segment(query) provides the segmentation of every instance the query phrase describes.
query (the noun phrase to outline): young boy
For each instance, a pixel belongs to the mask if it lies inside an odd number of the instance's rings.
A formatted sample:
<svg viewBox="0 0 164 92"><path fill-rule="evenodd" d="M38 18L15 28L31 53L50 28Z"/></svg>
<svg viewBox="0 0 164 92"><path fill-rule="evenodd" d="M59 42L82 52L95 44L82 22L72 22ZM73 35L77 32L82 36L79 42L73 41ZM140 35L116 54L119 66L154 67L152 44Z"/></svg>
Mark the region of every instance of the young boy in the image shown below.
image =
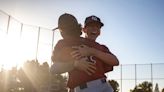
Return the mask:
<svg viewBox="0 0 164 92"><path fill-rule="evenodd" d="M68 14L65 14L61 15L58 21L58 29L59 29L61 34L63 38L62 40L58 41L58 42L54 49L52 56L52 61L55 62L52 66L51 68L51 72L59 74L62 73L70 71L75 68L72 66L74 66L80 69L81 67L81 70L87 72L85 73L91 74L92 71L93 73L95 69L94 64L93 64L90 62L80 62L85 60L83 59L78 62L77 62L74 64L75 61L71 59L72 60L70 60L65 57L71 57L69 51L71 50L70 48L66 48L67 47L62 44L69 43L70 45L73 43L71 42L75 43L74 46L67 46L68 47L76 47L82 43L82 41L85 41L84 39L80 37L81 33L82 33L81 30L82 29L80 25L80 23L79 25L76 19L73 15ZM60 52L64 52L65 53L64 55L60 55ZM68 62L63 62L63 61L67 61ZM58 60L59 58L60 60L60 61ZM77 41L75 42L72 41ZM80 39L81 41L79 41ZM63 48L64 46L65 48ZM70 43L69 42L70 40ZM60 45L61 44L63 45ZM63 58L64 57L66 58ZM64 59L66 60L63 60Z"/></svg>
<svg viewBox="0 0 164 92"><path fill-rule="evenodd" d="M77 61L76 60L79 60L80 62L81 57L85 56L85 57L87 56L90 62L91 60L92 64L95 64L96 68L95 72L91 72L93 73L92 75L88 75L84 72L79 70L78 67L76 70L76 68L69 72L69 74L68 87L72 88L76 92L112 92L112 90L111 86L106 83L106 78L105 74L107 71L111 71L112 66L118 65L118 61L116 57L110 52L106 46L102 45L99 44L95 42L96 38L100 35L100 29L103 25L103 24L98 17L94 16L89 16L91 17L86 18L85 25L83 31L87 34L86 37L88 39L84 39L82 44L78 45L80 46L75 49L77 50L72 51L72 56L75 60L75 65ZM87 61L86 59L85 63Z"/></svg>

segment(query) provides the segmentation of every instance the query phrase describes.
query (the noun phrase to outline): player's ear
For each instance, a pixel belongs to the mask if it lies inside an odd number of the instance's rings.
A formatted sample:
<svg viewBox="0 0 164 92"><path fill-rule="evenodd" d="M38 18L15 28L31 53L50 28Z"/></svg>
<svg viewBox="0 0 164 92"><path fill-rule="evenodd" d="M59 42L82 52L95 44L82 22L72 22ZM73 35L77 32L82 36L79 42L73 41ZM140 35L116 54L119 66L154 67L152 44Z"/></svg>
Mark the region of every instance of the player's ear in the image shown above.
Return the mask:
<svg viewBox="0 0 164 92"><path fill-rule="evenodd" d="M82 28L82 30L85 34L87 30L86 29L86 28Z"/></svg>

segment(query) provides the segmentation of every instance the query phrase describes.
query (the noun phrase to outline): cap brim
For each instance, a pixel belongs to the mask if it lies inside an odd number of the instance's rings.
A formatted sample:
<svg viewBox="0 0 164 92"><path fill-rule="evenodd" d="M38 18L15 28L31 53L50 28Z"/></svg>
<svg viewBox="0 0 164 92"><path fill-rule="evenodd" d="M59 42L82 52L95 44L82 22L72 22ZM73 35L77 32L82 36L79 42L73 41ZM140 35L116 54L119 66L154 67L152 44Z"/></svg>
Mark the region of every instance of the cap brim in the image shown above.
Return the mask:
<svg viewBox="0 0 164 92"><path fill-rule="evenodd" d="M51 30L54 31L60 28L58 27L55 28Z"/></svg>

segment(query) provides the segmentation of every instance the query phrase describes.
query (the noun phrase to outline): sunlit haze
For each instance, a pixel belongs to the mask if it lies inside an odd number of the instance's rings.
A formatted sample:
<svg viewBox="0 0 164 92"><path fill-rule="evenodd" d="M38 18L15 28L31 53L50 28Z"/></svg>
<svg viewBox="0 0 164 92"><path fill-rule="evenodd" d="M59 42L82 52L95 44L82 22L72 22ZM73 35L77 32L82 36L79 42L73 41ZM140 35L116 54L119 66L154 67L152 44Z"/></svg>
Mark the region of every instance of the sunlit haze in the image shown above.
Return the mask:
<svg viewBox="0 0 164 92"><path fill-rule="evenodd" d="M132 65L122 66L124 75L121 77L126 78L135 78L134 70L136 66L132 66L135 64L148 64L150 65L137 66L138 72L139 70L137 77L140 78L141 74L143 78L147 78L147 76L150 81L151 71L151 64L157 63L153 66L154 72L155 70L153 77L158 79L157 80L153 80L154 83L158 82L162 86L164 82L159 79L164 77L164 74L160 71L164 68L162 68L159 63L164 63L164 4L164 0L68 0L70 1L64 0L0 0L0 68L10 69L14 66L20 67L24 62L28 60L37 59L40 63L47 62L51 65L51 55L53 47L56 43L61 37L57 29L54 33L54 40L53 37L53 33L51 29L56 28L59 16L64 13L68 13L73 14L82 25L83 25L85 18L91 15L95 15L99 17L104 24L101 30L101 35L98 37L97 42L104 44L117 56L119 60L121 65L128 64L134 64ZM123 92L128 92L129 88L133 88L135 84L134 80L126 80L126 79L122 81L123 87ZM114 74L109 78L120 78L120 74L119 70L121 66L117 66L120 67L113 70L115 71L109 73ZM7 25L9 17L10 14L10 21L9 25ZM143 80L137 80L138 83ZM118 82L121 83L120 79ZM159 86L160 88L164 87Z"/></svg>
<svg viewBox="0 0 164 92"><path fill-rule="evenodd" d="M117 1L113 0L107 1L109 0L104 0L100 2L98 0L92 1L78 1L73 0L66 2L63 0L58 1L56 0L50 0L46 1L40 0L32 1L12 0L0 0L0 9L23 23L31 25L39 26L45 28L51 29L57 26L57 21L59 16L65 12L73 14L78 20L82 25L86 16L95 15L101 18L102 22L106 25L102 29L101 35L97 41L108 46L111 51L119 58L121 64L133 64L158 63L162 63L164 59L164 41L163 43L164 37L164 25L163 27L164 21L164 8L163 4L164 4L163 0L153 1L155 0L133 0ZM23 60L31 57L35 57L35 54L27 57L28 51L33 49L26 48L27 52L24 57ZM11 41L18 38L10 38L13 40L8 39L12 44L16 44L16 41ZM10 58L16 56L14 55L2 57L6 59L8 57ZM7 48L12 51L10 47L14 47L10 45ZM17 50L18 46L15 46L14 50L18 51ZM37 32L33 31L33 35L37 34ZM43 59L45 54L41 54ZM26 41L22 43L26 43L31 41ZM30 40L33 38L27 38ZM23 46L18 48L24 48ZM51 46L48 48L51 49ZM3 53L7 51L3 51ZM11 65L12 64L10 60ZM3 40L4 41L7 39ZM10 43L5 43L8 44Z"/></svg>

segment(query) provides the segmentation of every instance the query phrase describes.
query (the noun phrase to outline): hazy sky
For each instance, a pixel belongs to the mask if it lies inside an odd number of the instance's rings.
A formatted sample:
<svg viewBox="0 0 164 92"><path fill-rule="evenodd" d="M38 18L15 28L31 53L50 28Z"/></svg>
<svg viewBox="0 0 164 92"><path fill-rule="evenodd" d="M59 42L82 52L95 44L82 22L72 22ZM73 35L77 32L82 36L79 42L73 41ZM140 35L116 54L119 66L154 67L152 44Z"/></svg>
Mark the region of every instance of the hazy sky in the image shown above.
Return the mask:
<svg viewBox="0 0 164 92"><path fill-rule="evenodd" d="M97 40L99 43L107 45L111 51L117 56L120 61L120 64L141 64L160 63L164 63L164 4L164 0L0 0L0 10L4 11L16 19L20 21L25 24L33 25L38 26L45 28L52 29L57 26L58 17L64 13L69 13L74 15L78 19L79 23L83 23L86 17L91 15L95 15L101 18L102 22L104 23L104 27L102 28L100 37ZM23 32L25 32L25 37L27 36L27 39L21 47L23 47L22 50L17 47L21 43L12 42L10 47L10 43L7 43L7 46L4 45L4 49L0 47L0 54L4 54L5 52L6 58L1 55L0 60L0 65L4 64L10 64L11 67L17 63L11 61L20 59L24 58L23 55L15 58L14 54L19 50L21 55L23 50L25 52L25 55L35 55L35 48L25 47L28 43L28 40L33 41L33 38L28 38L30 36L36 35L38 33L36 32L26 35L30 29L28 29ZM137 66L138 79L142 75L143 78L150 77L150 68L148 64L147 68L144 64L144 66ZM130 69L124 66L123 71L123 78L129 76L134 77L134 66L130 66ZM163 79L163 74L161 71L163 66L158 67L158 66L153 66L154 74L154 78L158 77ZM133 88L134 86L134 80L130 81L131 82L125 80L123 83L123 92ZM47 54L45 52L51 52L51 46L47 47L44 45L42 49L40 49L42 53L40 58L44 58L44 56L49 57L51 53ZM159 87L163 89L163 81L158 79ZM112 71L114 77L109 78L115 78L120 77L115 68L116 74ZM49 39L51 34L48 34L46 38L41 38L44 40ZM4 39L0 39L0 42L4 42ZM51 43L51 40L47 40L47 42ZM6 54L6 48L9 51ZM9 39L9 42L13 41ZM0 46L3 47L2 43ZM5 60L9 61L6 63ZM153 81L156 83L156 80Z"/></svg>
<svg viewBox="0 0 164 92"><path fill-rule="evenodd" d="M83 24L86 16L95 15L101 18L102 22L106 25L102 28L101 36L100 36L97 41L108 46L111 51L117 56L121 64L134 64L157 63L163 63L164 61L164 4L164 0L57 0L4 0L0 0L0 10L4 11L20 21L26 24L34 25L43 27L51 29L57 26L58 17L62 14L66 12L72 14L77 18L79 22Z"/></svg>

